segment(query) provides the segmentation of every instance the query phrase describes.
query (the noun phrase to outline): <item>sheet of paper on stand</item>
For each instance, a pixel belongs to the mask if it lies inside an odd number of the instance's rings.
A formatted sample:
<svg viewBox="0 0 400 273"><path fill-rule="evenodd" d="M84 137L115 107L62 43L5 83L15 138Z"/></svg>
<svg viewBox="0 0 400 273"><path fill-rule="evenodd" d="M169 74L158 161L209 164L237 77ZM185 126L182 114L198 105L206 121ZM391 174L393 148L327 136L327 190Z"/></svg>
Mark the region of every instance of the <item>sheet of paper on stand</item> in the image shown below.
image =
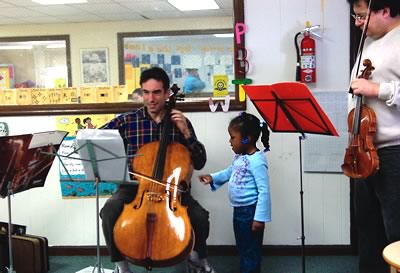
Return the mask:
<svg viewBox="0 0 400 273"><path fill-rule="evenodd" d="M29 149L46 146L51 144L54 145L59 145L68 133L64 131L48 131L50 132L46 132L34 133L28 148Z"/></svg>
<svg viewBox="0 0 400 273"><path fill-rule="evenodd" d="M86 129L82 129L78 131L76 139L76 146L80 157L83 161L83 165L87 180L94 180L95 176L93 167L95 167L91 161L90 144L93 148L93 161L97 166L98 174L100 181L115 182L124 182L130 180L129 176L125 149L122 138L117 130Z"/></svg>

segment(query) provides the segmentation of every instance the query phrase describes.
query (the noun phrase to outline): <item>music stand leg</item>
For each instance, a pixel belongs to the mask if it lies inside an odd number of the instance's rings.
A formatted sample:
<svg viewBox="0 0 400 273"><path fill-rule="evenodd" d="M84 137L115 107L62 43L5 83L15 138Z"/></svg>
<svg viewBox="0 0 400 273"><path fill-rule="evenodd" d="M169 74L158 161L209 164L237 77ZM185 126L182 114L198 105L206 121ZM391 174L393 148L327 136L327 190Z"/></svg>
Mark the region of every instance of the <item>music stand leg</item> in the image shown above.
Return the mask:
<svg viewBox="0 0 400 273"><path fill-rule="evenodd" d="M8 213L9 217L8 226L8 240L9 244L8 248L9 252L9 267L7 267L7 273L16 273L13 268L13 263L12 244L12 227L11 206L11 194L9 190L7 194L8 202Z"/></svg>
<svg viewBox="0 0 400 273"><path fill-rule="evenodd" d="M301 212L301 235L302 236L297 239L301 239L302 249L302 273L305 273L305 244L304 225L304 206L303 197L304 193L303 188L303 177L302 158L302 148L301 141L305 139L304 135L300 136L299 137L299 142L300 170L300 192Z"/></svg>
<svg viewBox="0 0 400 273"><path fill-rule="evenodd" d="M96 196L96 229L97 243L96 247L97 257L95 268L94 266L92 273L104 273L104 269L102 266L100 255L100 227L99 220L100 216L99 209L99 178L97 177L95 178ZM96 270L97 268L97 272Z"/></svg>

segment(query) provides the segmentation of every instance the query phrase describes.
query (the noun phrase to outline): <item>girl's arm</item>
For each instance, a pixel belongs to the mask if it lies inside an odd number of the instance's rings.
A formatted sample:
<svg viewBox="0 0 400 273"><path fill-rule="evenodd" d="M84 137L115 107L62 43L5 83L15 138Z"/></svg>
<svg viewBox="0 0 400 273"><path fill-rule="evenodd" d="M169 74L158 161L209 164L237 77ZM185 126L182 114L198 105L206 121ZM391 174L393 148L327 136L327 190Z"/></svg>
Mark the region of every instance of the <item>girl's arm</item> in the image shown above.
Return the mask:
<svg viewBox="0 0 400 273"><path fill-rule="evenodd" d="M212 179L212 183L210 184L211 188L212 191L216 191L219 188L224 184L229 181L230 178L232 173L232 166L218 172L214 173L210 175Z"/></svg>
<svg viewBox="0 0 400 273"><path fill-rule="evenodd" d="M254 219L254 221L263 222L267 222L271 221L271 203L269 185L268 168L267 161L257 163L251 171L254 177L258 192L258 197L256 209Z"/></svg>

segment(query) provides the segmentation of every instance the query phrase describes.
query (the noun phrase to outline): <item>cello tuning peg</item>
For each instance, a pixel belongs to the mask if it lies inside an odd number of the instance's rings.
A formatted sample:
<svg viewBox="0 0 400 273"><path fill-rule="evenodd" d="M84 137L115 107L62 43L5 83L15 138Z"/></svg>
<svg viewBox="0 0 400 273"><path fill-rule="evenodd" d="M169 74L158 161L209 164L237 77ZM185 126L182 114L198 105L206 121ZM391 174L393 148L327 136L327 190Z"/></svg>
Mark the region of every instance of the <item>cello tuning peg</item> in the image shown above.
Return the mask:
<svg viewBox="0 0 400 273"><path fill-rule="evenodd" d="M185 99L185 94L183 93L178 93L176 96L176 100L179 101L184 101Z"/></svg>

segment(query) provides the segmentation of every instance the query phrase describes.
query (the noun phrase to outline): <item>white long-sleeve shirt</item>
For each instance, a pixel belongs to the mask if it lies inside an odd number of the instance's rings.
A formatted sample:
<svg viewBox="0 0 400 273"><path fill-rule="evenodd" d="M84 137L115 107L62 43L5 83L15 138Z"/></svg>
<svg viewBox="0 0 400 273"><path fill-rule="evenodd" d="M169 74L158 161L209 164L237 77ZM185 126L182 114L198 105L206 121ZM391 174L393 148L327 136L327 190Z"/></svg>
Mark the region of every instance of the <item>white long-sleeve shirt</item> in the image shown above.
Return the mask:
<svg viewBox="0 0 400 273"><path fill-rule="evenodd" d="M362 59L370 59L375 69L372 72L370 79L375 82L380 83L379 93L378 97L364 97L364 102L375 111L377 119L377 131L374 137L374 145L377 149L387 146L400 145L400 26L398 26L379 39L374 39L367 37L362 55ZM361 74L354 68L352 74L352 76ZM364 69L361 64L360 69ZM351 103L349 106L354 107Z"/></svg>

